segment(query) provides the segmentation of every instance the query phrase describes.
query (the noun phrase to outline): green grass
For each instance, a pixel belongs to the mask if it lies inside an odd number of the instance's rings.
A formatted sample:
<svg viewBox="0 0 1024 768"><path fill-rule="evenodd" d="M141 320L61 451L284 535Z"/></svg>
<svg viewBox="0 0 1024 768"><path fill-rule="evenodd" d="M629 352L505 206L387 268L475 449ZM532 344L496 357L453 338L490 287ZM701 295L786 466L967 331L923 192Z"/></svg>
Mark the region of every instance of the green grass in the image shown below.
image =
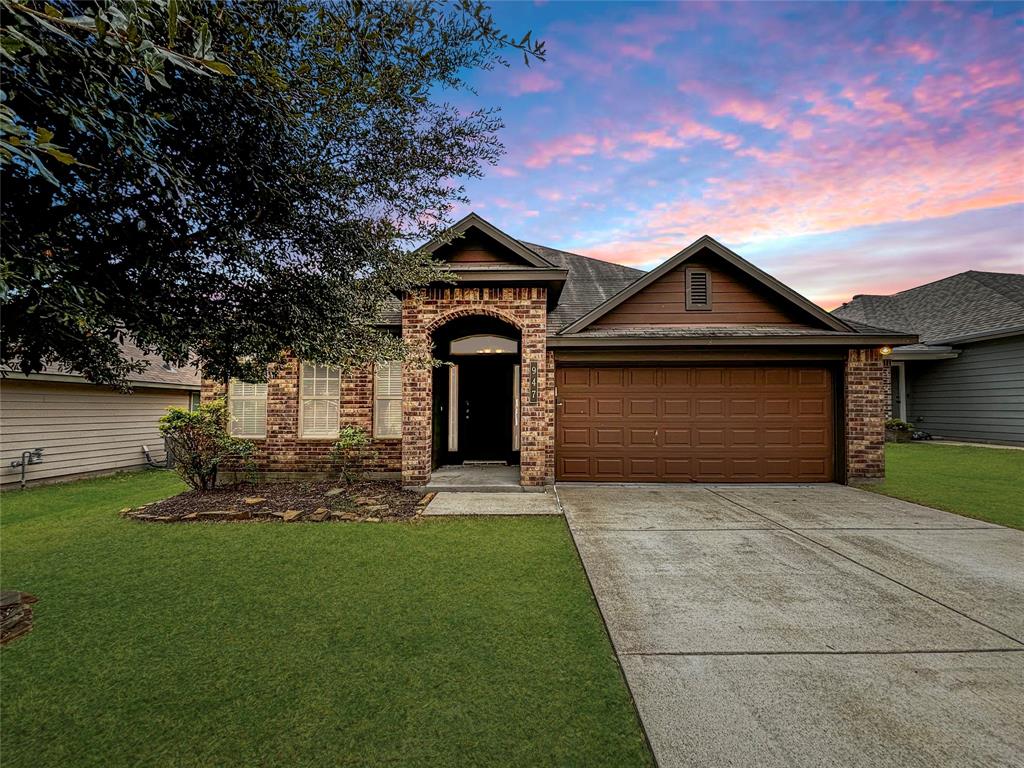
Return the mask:
<svg viewBox="0 0 1024 768"><path fill-rule="evenodd" d="M1024 451L993 448L927 444L887 444L886 449L886 478L883 483L864 487L869 490L974 518L1024 530Z"/></svg>
<svg viewBox="0 0 1024 768"><path fill-rule="evenodd" d="M118 518L117 510L175 493L182 487L172 475L153 471L5 494L1 497L2 585L38 595L34 630L1 652L3 766L365 766L524 765L635 766L652 764L619 668L562 518L451 519L408 524L254 524L148 525Z"/></svg>

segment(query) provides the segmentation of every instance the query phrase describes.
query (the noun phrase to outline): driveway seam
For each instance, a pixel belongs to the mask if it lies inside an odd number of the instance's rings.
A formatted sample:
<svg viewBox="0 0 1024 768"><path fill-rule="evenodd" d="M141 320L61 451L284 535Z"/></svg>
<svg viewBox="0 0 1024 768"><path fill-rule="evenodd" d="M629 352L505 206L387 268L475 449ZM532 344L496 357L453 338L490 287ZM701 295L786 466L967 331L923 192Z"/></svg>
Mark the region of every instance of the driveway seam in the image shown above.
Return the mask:
<svg viewBox="0 0 1024 768"><path fill-rule="evenodd" d="M708 491L721 499L777 525L799 537L875 574L959 615L1016 643L1024 648L1024 641L1017 638L978 619L910 586L847 555L802 533L800 529L795 529L777 521L770 517L739 502L724 496L710 487Z"/></svg>
<svg viewBox="0 0 1024 768"><path fill-rule="evenodd" d="M621 656L642 657L734 656L847 656L868 655L875 656L927 654L932 655L978 653L1024 653L1024 646L1014 648L975 648L953 649L895 650L859 650L837 651L697 651L689 652L683 651L673 652L669 651L659 652L623 652Z"/></svg>

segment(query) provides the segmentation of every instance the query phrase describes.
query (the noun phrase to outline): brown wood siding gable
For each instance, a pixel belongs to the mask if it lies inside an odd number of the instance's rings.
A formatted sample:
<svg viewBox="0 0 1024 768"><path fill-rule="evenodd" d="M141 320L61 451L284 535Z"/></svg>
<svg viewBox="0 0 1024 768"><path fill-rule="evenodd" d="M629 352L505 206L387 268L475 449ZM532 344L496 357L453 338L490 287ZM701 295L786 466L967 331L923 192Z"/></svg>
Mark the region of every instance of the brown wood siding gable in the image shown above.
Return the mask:
<svg viewBox="0 0 1024 768"><path fill-rule="evenodd" d="M594 323L594 327L624 327L698 325L778 325L812 327L805 318L739 272L709 259L691 259L644 288ZM706 271L709 279L708 291L711 301L710 309L686 309L687 272Z"/></svg>
<svg viewBox="0 0 1024 768"><path fill-rule="evenodd" d="M454 264L498 265L521 266L527 263L516 254L498 243L476 231L472 230L449 244L440 248L434 254L437 259Z"/></svg>

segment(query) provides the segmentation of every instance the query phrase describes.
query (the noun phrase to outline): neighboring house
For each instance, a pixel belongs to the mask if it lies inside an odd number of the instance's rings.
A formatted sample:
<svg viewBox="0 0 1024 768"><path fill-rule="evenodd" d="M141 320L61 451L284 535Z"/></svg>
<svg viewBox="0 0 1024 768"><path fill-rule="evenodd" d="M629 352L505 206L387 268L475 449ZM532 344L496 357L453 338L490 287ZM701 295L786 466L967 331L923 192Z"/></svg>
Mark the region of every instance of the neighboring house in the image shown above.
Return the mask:
<svg viewBox="0 0 1024 768"><path fill-rule="evenodd" d="M53 368L28 376L8 369L0 380L0 484L6 489L20 482L21 469L10 464L21 459L23 452L42 447L42 462L26 466L26 482L52 481L139 467L146 464L143 445L148 447L154 460L162 462L165 458L163 439L156 426L159 419L171 405L190 409L199 403L200 379L194 367L178 369L158 357L144 354L134 346L126 344L123 352L132 360L147 360L149 368L131 378L132 393L126 394L110 387L87 383L82 375Z"/></svg>
<svg viewBox="0 0 1024 768"><path fill-rule="evenodd" d="M525 487L560 481L840 482L882 476L888 372L881 347L916 342L915 335L866 328L837 319L706 235L650 273L516 240L472 213L455 226L462 238L425 247L459 277L457 284L437 284L405 296L384 321L416 351L430 350L447 365L386 364L347 375L289 358L265 384L232 383L227 394L237 434L259 442L258 465L269 471L324 471L339 425L358 425L372 432L374 455L368 467L400 473L406 486L425 485L438 465L499 461L518 465ZM223 394L221 385L203 381L204 399Z"/></svg>
<svg viewBox="0 0 1024 768"><path fill-rule="evenodd" d="M892 355L891 414L937 437L993 443L1024 444L1024 274L969 271L891 295L859 295L832 313L841 319L908 331L920 336L920 343L896 347Z"/></svg>

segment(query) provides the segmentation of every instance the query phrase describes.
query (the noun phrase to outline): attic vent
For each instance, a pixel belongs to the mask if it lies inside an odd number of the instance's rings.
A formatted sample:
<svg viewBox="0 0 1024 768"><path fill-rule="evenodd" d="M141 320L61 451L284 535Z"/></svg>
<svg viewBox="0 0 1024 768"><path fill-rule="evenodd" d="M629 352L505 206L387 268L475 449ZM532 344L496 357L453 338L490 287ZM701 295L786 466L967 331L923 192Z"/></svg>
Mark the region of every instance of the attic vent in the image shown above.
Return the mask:
<svg viewBox="0 0 1024 768"><path fill-rule="evenodd" d="M711 284L710 275L706 270L696 269L686 269L685 296L685 309L690 310L711 310Z"/></svg>

